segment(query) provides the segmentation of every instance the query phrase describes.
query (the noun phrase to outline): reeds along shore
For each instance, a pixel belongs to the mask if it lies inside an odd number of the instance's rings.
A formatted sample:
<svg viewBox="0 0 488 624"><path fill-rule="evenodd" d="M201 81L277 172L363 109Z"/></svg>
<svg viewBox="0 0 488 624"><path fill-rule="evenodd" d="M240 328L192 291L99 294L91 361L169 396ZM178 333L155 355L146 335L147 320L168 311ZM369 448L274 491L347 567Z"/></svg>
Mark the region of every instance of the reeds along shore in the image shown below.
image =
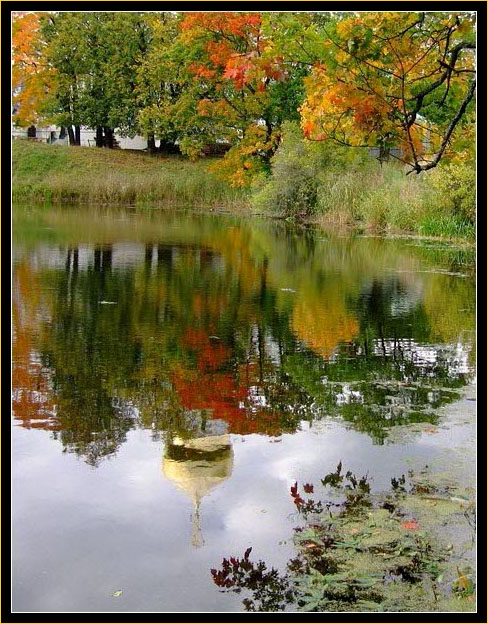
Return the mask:
<svg viewBox="0 0 488 624"><path fill-rule="evenodd" d="M373 159L361 159L330 168L311 163L310 158L302 159L284 145L273 157L271 174L247 189L233 188L209 168L214 158L202 158L194 162L180 156L158 156L118 150L48 145L17 139L13 143L13 200L18 203L26 201L61 203L76 203L153 206L182 204L205 209L221 208L232 211L266 214L317 224L325 228L349 228L379 234L410 234L460 240L475 240L474 172L462 165L451 165L420 177L405 175L405 170L395 162L379 164Z"/></svg>

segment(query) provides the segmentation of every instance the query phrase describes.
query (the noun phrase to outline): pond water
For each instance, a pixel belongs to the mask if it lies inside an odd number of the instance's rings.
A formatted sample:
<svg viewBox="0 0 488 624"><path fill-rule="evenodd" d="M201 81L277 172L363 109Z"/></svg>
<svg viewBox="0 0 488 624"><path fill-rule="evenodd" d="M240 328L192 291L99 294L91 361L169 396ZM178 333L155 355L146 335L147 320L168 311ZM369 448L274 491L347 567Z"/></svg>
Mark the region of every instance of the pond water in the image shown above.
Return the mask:
<svg viewBox="0 0 488 624"><path fill-rule="evenodd" d="M448 447L454 437L442 427L445 410L474 379L475 282L473 252L441 243L361 237L336 237L272 220L186 212L126 209L34 208L19 206L13 212L13 611L242 611L241 595L219 593L209 573L226 555L241 554L251 545L255 557L282 568L293 553L291 535L297 519L289 488L296 482L316 482L341 461L357 474L369 473L378 491L411 466L428 464L436 454L436 427ZM411 422L414 435L390 435Z"/></svg>

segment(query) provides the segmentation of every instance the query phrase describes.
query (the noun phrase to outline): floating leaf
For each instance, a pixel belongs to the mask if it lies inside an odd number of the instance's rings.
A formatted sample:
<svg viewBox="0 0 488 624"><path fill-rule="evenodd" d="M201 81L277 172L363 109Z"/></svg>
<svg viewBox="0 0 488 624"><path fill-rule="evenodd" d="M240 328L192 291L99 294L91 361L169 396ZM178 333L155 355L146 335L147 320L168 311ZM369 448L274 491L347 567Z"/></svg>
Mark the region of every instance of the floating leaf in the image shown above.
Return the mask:
<svg viewBox="0 0 488 624"><path fill-rule="evenodd" d="M419 524L414 520L410 521L406 521L401 523L402 528L409 530L415 530L419 529Z"/></svg>
<svg viewBox="0 0 488 624"><path fill-rule="evenodd" d="M462 590L469 590L472 588L472 584L470 580L467 575L463 573L457 567L458 577L456 583L458 588Z"/></svg>

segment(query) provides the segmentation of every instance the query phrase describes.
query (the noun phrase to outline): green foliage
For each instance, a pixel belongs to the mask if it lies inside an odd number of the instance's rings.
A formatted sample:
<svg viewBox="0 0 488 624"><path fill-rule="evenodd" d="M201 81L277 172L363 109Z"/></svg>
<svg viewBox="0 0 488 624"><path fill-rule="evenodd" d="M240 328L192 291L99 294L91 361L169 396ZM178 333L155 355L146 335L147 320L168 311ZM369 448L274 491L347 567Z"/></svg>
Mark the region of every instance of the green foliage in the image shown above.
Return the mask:
<svg viewBox="0 0 488 624"><path fill-rule="evenodd" d="M445 164L424 176L406 176L404 167L395 161L380 163L365 150L334 146L329 143L317 143L304 139L298 126L293 121L283 124L281 143L271 162L271 175L267 178L261 178L254 188L251 202L256 209L294 218L312 217L324 224L359 226L380 233L417 233L428 236L443 236L453 238L472 238L474 234L475 208L475 170L471 162L454 162Z"/></svg>
<svg viewBox="0 0 488 624"><path fill-rule="evenodd" d="M302 503L297 484L291 487L291 495L301 516L306 519L306 525L295 528L296 557L288 562L285 574L272 567L269 571L263 560L255 564L249 558L251 546L242 558L223 559L221 570L211 570L214 582L222 591L247 592L243 604L247 611L265 610L284 611L291 602L297 611L314 612L340 611L379 612L404 611L447 611L470 607L476 590L471 569L462 570L449 561L448 551L439 540L433 527L453 525L469 512L474 517L473 505L469 501L450 496L451 492L429 484L428 494L436 499L436 510L424 502L425 490L420 490L415 482L416 474L408 473L414 485L405 486L405 476L392 480L392 490L388 493L373 496L367 476L359 478L347 470L345 483L340 462L336 471L324 477L322 484L334 491L334 497L327 500L309 500L306 507ZM313 484L303 484L306 493L314 493Z"/></svg>
<svg viewBox="0 0 488 624"><path fill-rule="evenodd" d="M461 223L465 221L474 226L476 218L476 170L474 162L468 161L466 162L460 162L442 163L437 169L433 171L429 179L431 186L438 192L439 196L440 204L450 209L451 212L457 222Z"/></svg>
<svg viewBox="0 0 488 624"><path fill-rule="evenodd" d="M261 182L261 187L256 190L252 203L257 209L275 212L287 217L309 216L323 210L328 200L325 190L331 182L337 180L337 173L349 163L355 162L357 166L363 161L361 152L350 150L329 144L315 143L304 139L301 130L296 122L285 122L282 127L281 142L271 161L271 175L268 180Z"/></svg>
<svg viewBox="0 0 488 624"><path fill-rule="evenodd" d="M41 31L46 43L44 61L55 70L49 103L44 113L59 125L80 125L116 128L121 134L134 135L138 129L137 114L139 103L135 93L136 74L141 55L146 53L149 43L149 34L143 13L134 12L61 12L43 17Z"/></svg>
<svg viewBox="0 0 488 624"><path fill-rule="evenodd" d="M275 211L285 216L294 216L301 213L311 214L315 211L317 202L318 172L317 163L312 159L309 147L302 139L301 132L297 124L287 123L283 126L281 143L271 162L271 176L264 186L253 198L253 203L256 208Z"/></svg>
<svg viewBox="0 0 488 624"><path fill-rule="evenodd" d="M178 137L179 128L190 112L188 102L183 100L184 90L188 93L190 88L184 68L187 58L187 51L177 41L181 16L172 12L162 12L145 16L151 42L145 54L141 55L136 71L135 92L139 102L138 121L143 132L165 141L174 143Z"/></svg>
<svg viewBox="0 0 488 624"><path fill-rule="evenodd" d="M318 140L333 140L343 145L401 149L400 159L418 173L435 167L442 158L456 128L473 107L475 87L475 17L473 13L421 13L380 11L358 13L338 19L336 23L323 29L323 47L309 77L305 79L307 95L301 110L303 130L306 136Z"/></svg>
<svg viewBox="0 0 488 624"><path fill-rule="evenodd" d="M100 130L104 129L107 146L112 146L113 129L129 137L139 132L180 149L192 158L200 154L203 146L223 139L234 147L234 154L224 160L223 172L235 186L245 186L267 166L277 147L281 129L288 121L300 121L306 137L321 141L331 139L343 145L393 147L402 148L402 159L419 172L435 166L447 147L464 129L467 117L473 117L475 25L474 13L310 12L153 12L56 11L14 15L14 85L24 110L17 113L20 120L44 118L65 126L98 128L97 141L102 146ZM311 173L316 162L314 157L309 167L302 163L294 179L298 184L297 192L271 190L286 213L305 211L313 214L317 197ZM275 167L290 172L284 161L293 155L285 145ZM425 159L426 144L439 158ZM305 153L296 153L297 160L304 160Z"/></svg>
<svg viewBox="0 0 488 624"><path fill-rule="evenodd" d="M235 197L235 192L204 172L214 172L233 187L252 187L252 205L261 212L272 212L287 218L313 218L324 224L356 226L380 233L414 233L472 239L475 227L474 104L468 105L451 137L441 165L421 176L405 176L407 169L392 159L381 166L362 147L346 147L346 137L352 133L351 145L373 144L381 134L381 147L403 147L403 154L414 148L416 171L431 167L417 159L426 145L439 150L439 128L448 125L464 96L466 84L471 82L474 39L472 15L401 13L299 13L55 12L39 15L39 36L25 30L15 45L14 65L39 56L50 69L47 96L42 98L42 115L63 126L97 128L97 141L111 146L112 129L129 136L139 132L161 141L196 161L207 145L224 140L231 148L222 159L212 161L212 167L193 168L191 180L183 181L183 170L164 178L164 189L156 177L136 179L130 172L127 181L113 168L105 179L100 173L88 186L69 172L54 175L49 161L32 165L45 180L15 178L17 193L45 198L79 199L89 197L97 201L131 201L170 198L174 194L191 200L207 196L207 188L219 188L218 197ZM392 72L402 54L411 64L408 123L422 112L429 126L412 126L414 146L405 146L394 132L378 133L375 120L398 126ZM437 40L417 57L427 35L437 26L447 37L444 52ZM338 113L344 134L338 145L317 130L331 124L333 139L339 131L331 111ZM436 59L440 53L465 69L455 74ZM427 86L434 81L443 93ZM379 87L387 90L377 101ZM346 106L346 117L339 112Z"/></svg>

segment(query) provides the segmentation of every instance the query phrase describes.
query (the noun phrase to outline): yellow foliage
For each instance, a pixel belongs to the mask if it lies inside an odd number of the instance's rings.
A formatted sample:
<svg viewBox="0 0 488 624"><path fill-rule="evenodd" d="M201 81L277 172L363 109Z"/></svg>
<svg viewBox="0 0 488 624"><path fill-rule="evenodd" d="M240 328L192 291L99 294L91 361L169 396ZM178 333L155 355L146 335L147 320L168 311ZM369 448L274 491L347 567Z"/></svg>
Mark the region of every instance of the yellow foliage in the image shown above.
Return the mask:
<svg viewBox="0 0 488 624"><path fill-rule="evenodd" d="M359 328L356 318L347 311L339 291L331 296L329 295L327 301L315 298L303 298L297 301L292 313L292 328L298 337L310 348L323 357L330 357L337 346L340 342L349 342L357 335Z"/></svg>

